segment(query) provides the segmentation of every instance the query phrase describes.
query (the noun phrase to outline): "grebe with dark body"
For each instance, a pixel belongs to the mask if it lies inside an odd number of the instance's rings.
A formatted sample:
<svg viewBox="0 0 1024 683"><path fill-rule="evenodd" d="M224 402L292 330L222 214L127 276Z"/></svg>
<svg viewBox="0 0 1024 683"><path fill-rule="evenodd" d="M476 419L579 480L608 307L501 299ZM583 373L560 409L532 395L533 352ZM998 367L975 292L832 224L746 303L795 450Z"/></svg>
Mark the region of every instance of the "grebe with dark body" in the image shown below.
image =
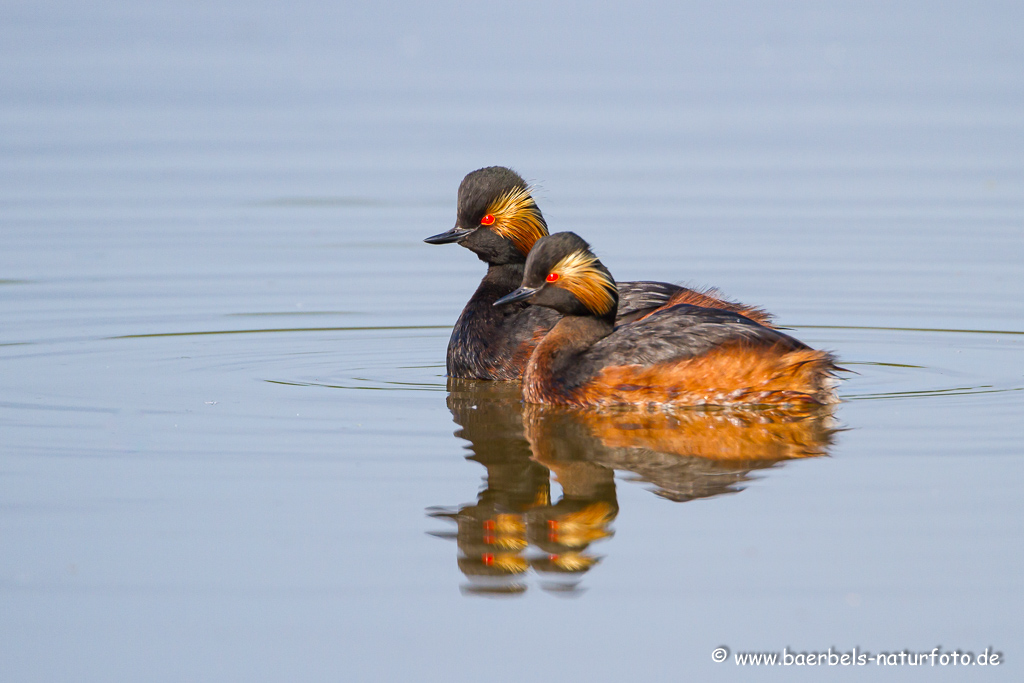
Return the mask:
<svg viewBox="0 0 1024 683"><path fill-rule="evenodd" d="M516 380L520 378L534 348L559 319L561 314L552 309L520 303L494 308L493 303L516 289L522 283L527 255L537 240L548 234L546 223L523 178L510 169L496 166L480 169L467 175L459 186L456 224L451 230L425 239L430 244L457 243L475 253L488 267L488 271L456 322L447 350L447 374L455 379ZM621 323L637 319L665 305L670 299L738 312L766 324L770 317L762 310L722 299L716 290L698 291L660 282L618 282L617 320Z"/></svg>
<svg viewBox="0 0 1024 683"><path fill-rule="evenodd" d="M647 315L616 326L617 288L611 275L582 238L567 231L539 239L528 257L521 288L497 301L496 306L525 301L554 310L563 316L534 349L523 375L523 395L527 402L579 406L629 404L710 405L769 404L822 404L835 402L836 366L830 353L812 349L795 338L730 311L691 305L674 296L666 305Z"/></svg>

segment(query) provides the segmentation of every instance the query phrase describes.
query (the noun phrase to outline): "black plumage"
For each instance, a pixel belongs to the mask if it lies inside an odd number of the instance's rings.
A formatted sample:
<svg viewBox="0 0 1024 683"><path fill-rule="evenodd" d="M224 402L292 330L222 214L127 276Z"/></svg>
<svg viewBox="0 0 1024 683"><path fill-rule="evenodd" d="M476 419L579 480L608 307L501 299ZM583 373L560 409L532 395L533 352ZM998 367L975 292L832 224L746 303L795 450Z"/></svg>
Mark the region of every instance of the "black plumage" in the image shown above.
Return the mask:
<svg viewBox="0 0 1024 683"><path fill-rule="evenodd" d="M494 302L516 289L522 280L527 256L519 247L547 234L546 223L540 210L528 193L529 188L520 175L505 167L487 167L468 174L460 185L456 225L451 230L424 240L433 244L457 243L473 252L488 265L488 271L456 322L447 350L447 375L456 378L495 380L518 380L534 346L562 315L552 310L521 303L495 308ZM684 289L676 285L662 282L619 282L619 315L625 320L635 319L658 308ZM492 224L482 223L486 216L493 216L502 199L515 192L526 195L515 216L498 216Z"/></svg>

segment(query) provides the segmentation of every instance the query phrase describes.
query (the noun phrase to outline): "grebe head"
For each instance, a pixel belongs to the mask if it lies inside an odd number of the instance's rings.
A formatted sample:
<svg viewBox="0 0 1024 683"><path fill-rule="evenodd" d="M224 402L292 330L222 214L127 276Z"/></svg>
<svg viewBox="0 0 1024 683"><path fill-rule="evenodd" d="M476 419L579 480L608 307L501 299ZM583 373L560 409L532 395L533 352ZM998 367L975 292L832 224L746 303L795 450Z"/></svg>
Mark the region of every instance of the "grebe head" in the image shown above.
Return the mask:
<svg viewBox="0 0 1024 683"><path fill-rule="evenodd" d="M531 194L531 189L519 174L505 167L495 166L473 171L466 176L459 187L456 224L451 230L425 239L429 244L446 244L456 242L477 254L481 259L490 264L523 263L535 242L548 233L546 223Z"/></svg>
<svg viewBox="0 0 1024 683"><path fill-rule="evenodd" d="M539 239L528 256L522 287L495 302L495 306L518 301L528 300L531 304L549 307L565 315L606 318L614 322L618 301L617 289L613 278L608 270L592 252L588 243L572 232L561 232Z"/></svg>

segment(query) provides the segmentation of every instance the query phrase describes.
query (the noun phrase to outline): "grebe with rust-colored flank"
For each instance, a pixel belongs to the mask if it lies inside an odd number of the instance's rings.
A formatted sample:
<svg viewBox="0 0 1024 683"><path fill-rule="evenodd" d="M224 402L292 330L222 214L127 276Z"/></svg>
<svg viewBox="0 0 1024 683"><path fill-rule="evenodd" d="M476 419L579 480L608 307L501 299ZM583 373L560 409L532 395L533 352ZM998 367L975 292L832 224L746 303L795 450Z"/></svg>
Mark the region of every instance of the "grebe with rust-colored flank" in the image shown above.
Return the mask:
<svg viewBox="0 0 1024 683"><path fill-rule="evenodd" d="M568 231L539 239L528 256L521 288L495 302L495 306L526 302L557 311L562 317L534 349L523 375L523 398L528 402L575 406L630 405L798 405L835 403L836 367L832 354L812 349L789 335L731 311L691 305L674 296L667 304L644 316L616 325L618 293L613 277L582 238Z"/></svg>
<svg viewBox="0 0 1024 683"><path fill-rule="evenodd" d="M473 171L466 176L459 187L456 225L448 231L425 239L430 244L457 243L473 252L487 264L487 272L455 324L447 351L446 367L449 377L465 379L516 380L520 378L534 348L561 316L556 310L521 303L495 308L494 303L516 289L522 281L527 256L536 241L548 234L547 224L531 193L531 189L519 174L505 167L495 166ZM770 318L764 310L725 300L714 288L700 291L662 282L617 282L618 298L616 316L619 323L635 320L663 306L670 300L733 311L769 325Z"/></svg>

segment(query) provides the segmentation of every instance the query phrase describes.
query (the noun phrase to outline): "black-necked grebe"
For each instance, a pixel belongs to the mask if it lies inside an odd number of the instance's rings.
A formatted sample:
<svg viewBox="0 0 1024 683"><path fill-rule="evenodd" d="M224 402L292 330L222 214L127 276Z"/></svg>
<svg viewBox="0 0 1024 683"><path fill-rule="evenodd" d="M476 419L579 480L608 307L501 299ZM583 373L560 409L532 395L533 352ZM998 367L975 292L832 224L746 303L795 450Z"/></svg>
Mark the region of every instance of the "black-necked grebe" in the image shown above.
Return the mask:
<svg viewBox="0 0 1024 683"><path fill-rule="evenodd" d="M567 231L541 238L530 251L521 288L495 302L496 306L523 301L558 311L562 318L534 349L523 375L523 395L527 402L579 406L628 404L651 405L825 404L835 402L836 366L830 353L812 349L786 334L729 311L690 305L673 298L664 306L643 317L616 326L617 288L611 275L581 237Z"/></svg>
<svg viewBox="0 0 1024 683"><path fill-rule="evenodd" d="M548 234L546 222L526 183L520 175L507 168L495 166L476 170L466 176L459 187L456 224L451 230L425 239L430 244L457 243L476 253L488 266L488 271L456 322L447 350L447 373L452 378L498 380L519 380L534 348L561 317L555 310L521 303L495 308L494 303L517 288L522 282L527 255L536 241ZM619 324L639 318L663 306L670 300L736 312L768 325L769 315L762 310L722 299L715 289L699 291L661 282L617 282L618 298L616 313Z"/></svg>

